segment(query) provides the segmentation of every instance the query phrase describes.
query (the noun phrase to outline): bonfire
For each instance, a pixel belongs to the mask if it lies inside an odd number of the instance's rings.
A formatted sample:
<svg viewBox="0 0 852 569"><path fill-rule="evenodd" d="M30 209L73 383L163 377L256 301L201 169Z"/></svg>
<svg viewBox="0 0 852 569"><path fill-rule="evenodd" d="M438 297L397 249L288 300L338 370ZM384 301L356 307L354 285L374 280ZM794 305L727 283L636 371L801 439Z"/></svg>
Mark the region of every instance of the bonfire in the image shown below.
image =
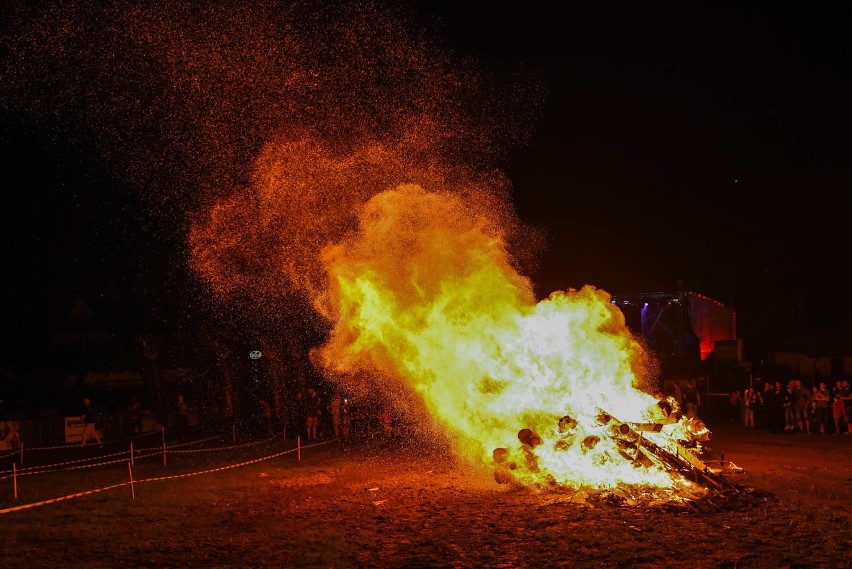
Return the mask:
<svg viewBox="0 0 852 569"><path fill-rule="evenodd" d="M699 458L701 444L711 437L700 418L684 416L674 400L652 392L658 365L643 344L627 327L624 317L607 292L590 285L553 293L546 299L535 301L530 280L515 272L500 227L487 212L472 207L456 195L430 192L409 184L373 197L361 212L359 228L345 240L324 250L329 286L317 299L317 308L335 324L328 341L318 352L320 362L336 372L362 372L382 377L384 393L403 393L416 400L448 437L458 457L494 469L496 482L517 484L538 489L607 490L631 488L691 496L722 483Z"/></svg>

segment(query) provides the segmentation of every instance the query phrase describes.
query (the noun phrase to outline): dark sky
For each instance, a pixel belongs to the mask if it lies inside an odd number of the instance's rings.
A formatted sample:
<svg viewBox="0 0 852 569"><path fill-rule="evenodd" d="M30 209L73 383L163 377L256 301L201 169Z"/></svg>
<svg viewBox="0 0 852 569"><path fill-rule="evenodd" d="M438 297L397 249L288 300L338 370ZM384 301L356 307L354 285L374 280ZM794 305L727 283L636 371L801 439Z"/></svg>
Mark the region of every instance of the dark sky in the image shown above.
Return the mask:
<svg viewBox="0 0 852 569"><path fill-rule="evenodd" d="M742 5L727 9L704 3L668 3L651 7L643 3L550 4L487 10L432 5L444 18L450 38L497 64L522 60L542 70L552 88L531 146L517 154L509 169L516 188L515 202L521 217L549 228L552 242L536 280L541 291L591 283L615 293L670 289L680 279L688 288L740 307L779 298L802 301L808 322L817 325L836 325L851 309L848 271L852 233L846 202L852 180L852 129L849 18L826 8Z"/></svg>
<svg viewBox="0 0 852 569"><path fill-rule="evenodd" d="M589 283L614 293L671 290L676 282L741 309L772 301L802 302L809 326L837 326L852 310L848 271L852 238L847 202L852 175L850 133L852 129L849 20L826 8L788 7L720 9L703 4L668 4L651 9L639 4L486 4L418 2L419 9L441 19L443 36L460 52L470 53L500 70L522 65L542 73L549 90L530 144L510 154L505 166L514 186L514 203L521 219L546 229L550 243L534 278L539 295ZM4 109L0 139L7 178L2 216L4 283L7 318L15 327L42 328L78 289L83 292L103 275L134 273L154 242L141 226L138 199L88 153L84 130L68 135ZM98 224L105 214L119 223Z"/></svg>

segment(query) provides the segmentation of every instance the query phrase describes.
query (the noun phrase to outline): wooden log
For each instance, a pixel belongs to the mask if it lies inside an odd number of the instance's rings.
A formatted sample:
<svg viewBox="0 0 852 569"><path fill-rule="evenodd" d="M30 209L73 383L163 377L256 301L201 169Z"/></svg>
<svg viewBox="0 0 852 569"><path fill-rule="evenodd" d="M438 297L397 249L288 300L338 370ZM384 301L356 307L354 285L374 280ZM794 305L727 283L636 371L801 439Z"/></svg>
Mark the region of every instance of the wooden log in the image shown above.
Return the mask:
<svg viewBox="0 0 852 569"><path fill-rule="evenodd" d="M572 430L576 428L578 423L577 420L568 415L566 415L559 419L558 426L558 432L563 433Z"/></svg>
<svg viewBox="0 0 852 569"><path fill-rule="evenodd" d="M630 427L635 431L656 432L661 432L663 424L659 423L629 423Z"/></svg>
<svg viewBox="0 0 852 569"><path fill-rule="evenodd" d="M582 443L582 448L585 450L590 450L594 449L596 445L600 442L601 438L595 435L590 435L585 438Z"/></svg>
<svg viewBox="0 0 852 569"><path fill-rule="evenodd" d="M529 428L525 428L520 430L518 434L518 438L523 444L533 448L542 444L541 438L537 435Z"/></svg>
<svg viewBox="0 0 852 569"><path fill-rule="evenodd" d="M492 453L493 460L498 463L504 462L508 458L509 452L506 448L499 447L494 449Z"/></svg>
<svg viewBox="0 0 852 569"><path fill-rule="evenodd" d="M640 449L644 449L649 452L643 452L644 457L650 452L658 459L655 463L663 462L669 466L668 470L672 470L693 475L697 482L716 489L725 489L736 490L736 487L710 471L706 464L678 441L671 440L676 452L669 451L637 433L631 427L629 423L623 423L601 409L599 415L609 416L608 422L614 432L629 440L635 440Z"/></svg>

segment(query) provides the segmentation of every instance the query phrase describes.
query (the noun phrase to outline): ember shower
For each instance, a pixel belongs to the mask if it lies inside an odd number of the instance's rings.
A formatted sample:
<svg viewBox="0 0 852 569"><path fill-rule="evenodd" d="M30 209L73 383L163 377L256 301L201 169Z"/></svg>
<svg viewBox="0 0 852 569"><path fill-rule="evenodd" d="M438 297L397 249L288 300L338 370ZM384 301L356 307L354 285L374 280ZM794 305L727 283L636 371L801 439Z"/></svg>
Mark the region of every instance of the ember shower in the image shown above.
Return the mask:
<svg viewBox="0 0 852 569"><path fill-rule="evenodd" d="M535 447L536 467L516 472L520 482L610 487L624 482L667 487L677 483L661 469L639 468L618 458L618 449L609 439L591 449L578 444L560 453L554 443L558 418L571 415L582 435L595 436L595 418L602 407L623 421L647 421L657 399L637 388L653 373L653 363L633 337L606 292L591 286L556 293L537 303L528 277L545 240L540 232L521 223L511 206L512 184L495 165L530 134L543 90L528 73L492 74L475 61L446 49L420 18L383 5L358 2L322 7L310 2L266 2L203 7L156 3L126 7L69 2L54 5L37 18L19 10L3 69L5 101L42 117L63 116L95 135L107 160L140 191L154 226L178 220L188 245L190 265L223 304L248 297L257 311L295 294L305 296L314 310L301 317L324 320L330 334L313 359L337 381L378 381L389 398L448 435L459 455L475 463L490 463L494 448L516 448L519 428L532 429L547 443Z"/></svg>

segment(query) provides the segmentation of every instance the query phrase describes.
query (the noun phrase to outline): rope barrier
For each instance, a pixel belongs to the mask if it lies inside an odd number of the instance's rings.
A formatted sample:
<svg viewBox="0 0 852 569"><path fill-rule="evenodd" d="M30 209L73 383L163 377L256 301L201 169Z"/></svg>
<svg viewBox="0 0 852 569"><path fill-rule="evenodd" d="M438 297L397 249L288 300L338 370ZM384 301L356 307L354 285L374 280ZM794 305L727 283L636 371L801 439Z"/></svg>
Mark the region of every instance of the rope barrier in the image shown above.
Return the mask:
<svg viewBox="0 0 852 569"><path fill-rule="evenodd" d="M129 451L125 450L114 453L79 459L72 460L44 465L16 468L19 474L26 471L40 470L49 469L70 464L78 464L112 456L126 455ZM224 437L221 435L200 440L177 444L167 447L167 451L172 452L191 452L189 451L172 451L168 449L197 444ZM0 470L0 480L8 478L13 469ZM157 447L153 448L146 448L136 449L135 452L138 453L155 450L162 452L162 447ZM232 448L230 447L213 447L206 449L198 449L195 451L203 451ZM81 445L75 445L67 448L82 447ZM103 464L112 464L110 462Z"/></svg>
<svg viewBox="0 0 852 569"><path fill-rule="evenodd" d="M18 467L17 470L19 474L26 471L39 470L59 466L89 462L103 458L122 455L128 453L128 451L121 451L115 453L90 457L50 464L26 467ZM0 475L11 473L11 469L8 470L0 471Z"/></svg>
<svg viewBox="0 0 852 569"><path fill-rule="evenodd" d="M84 446L78 442L76 443L67 443L62 445L35 447L27 447L26 452L36 451L66 449ZM144 437L155 434L159 435L161 431L152 431L145 433L129 436L102 442L101 444L112 444L138 438Z"/></svg>
<svg viewBox="0 0 852 569"><path fill-rule="evenodd" d="M78 497L92 494L107 490L124 486L128 484L128 482L121 483L109 486L85 491L55 498L38 502L7 508L0 510L0 514L8 513L45 505L63 501Z"/></svg>
<svg viewBox="0 0 852 569"><path fill-rule="evenodd" d="M167 448L167 452L171 454L183 454L214 451L219 450L224 450L248 447L270 442L274 440L273 438L256 441L252 441L245 443L235 445L231 445L223 447L212 447L196 449L190 449L168 450L172 447Z"/></svg>
<svg viewBox="0 0 852 569"><path fill-rule="evenodd" d="M177 448L199 444L206 442L224 437L226 435L216 435L208 438L190 441L179 443L175 443L168 445L167 444L167 448Z"/></svg>
<svg viewBox="0 0 852 569"><path fill-rule="evenodd" d="M38 507L71 499L131 485L137 485L144 482L156 482L190 477L224 471L273 459L295 452L295 448L270 455L238 463L200 471L157 477L141 479L133 479L131 470L131 480L103 487L75 493L46 500L0 509L0 515L32 508ZM331 439L322 442L300 447L302 449L320 446L330 443L337 439ZM131 489L135 498L135 489Z"/></svg>
<svg viewBox="0 0 852 569"><path fill-rule="evenodd" d="M125 462L130 459L121 458L120 459L76 466L71 466L63 468L42 468L30 470L22 472L23 469L18 469L17 474L18 477L38 474L62 472L92 468ZM136 457L137 460L154 456L161 456L159 451L155 453L143 454L137 452ZM13 475L0 476L0 480L11 478ZM126 452L120 454L127 454Z"/></svg>

